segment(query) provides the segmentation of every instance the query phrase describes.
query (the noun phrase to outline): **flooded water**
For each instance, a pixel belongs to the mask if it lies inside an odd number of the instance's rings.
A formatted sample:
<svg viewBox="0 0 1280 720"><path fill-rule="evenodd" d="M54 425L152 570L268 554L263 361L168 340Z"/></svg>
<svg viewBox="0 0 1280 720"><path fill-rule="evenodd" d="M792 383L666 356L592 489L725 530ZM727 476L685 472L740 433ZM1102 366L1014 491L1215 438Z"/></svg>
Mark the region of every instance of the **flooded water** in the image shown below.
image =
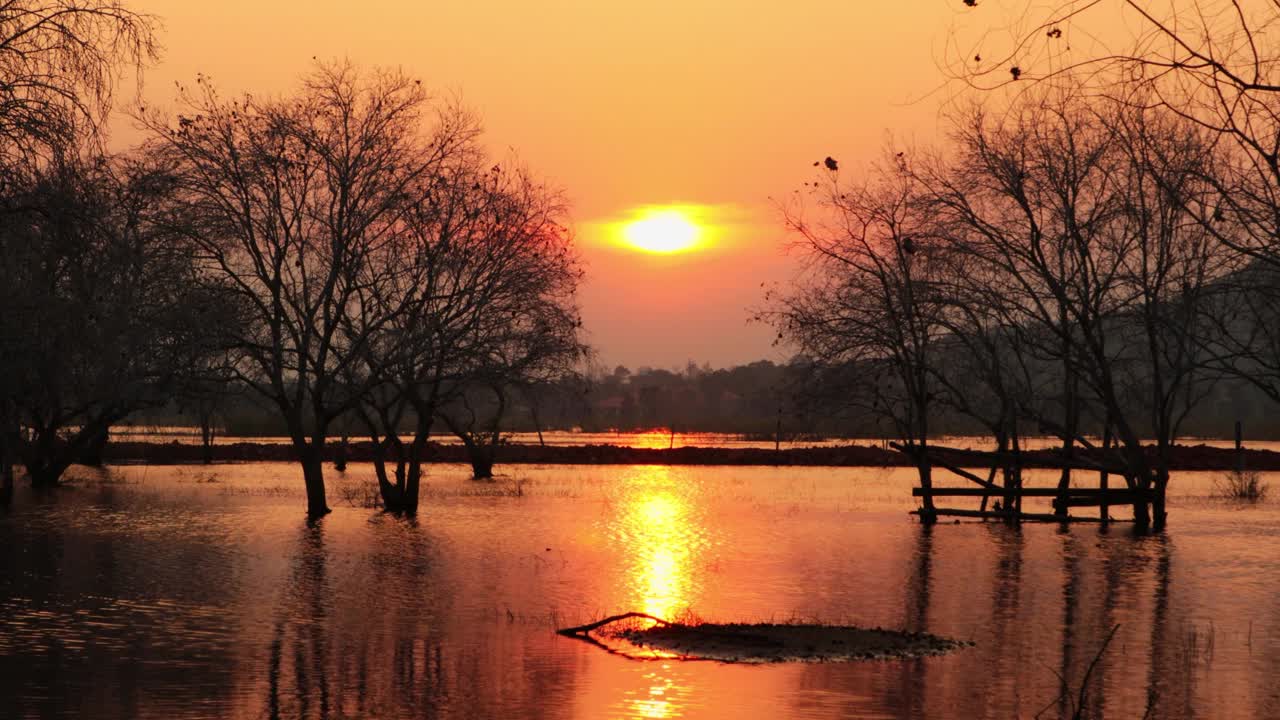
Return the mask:
<svg viewBox="0 0 1280 720"><path fill-rule="evenodd" d="M1179 474L1173 481L1169 532L1157 537L1134 538L1123 525L1023 526L970 523L925 528L911 521L910 471L814 468L516 467L496 484L474 483L461 467L434 468L419 518L408 521L360 507L369 482L367 466L330 476L332 515L311 525L302 516L301 482L292 464L118 469L99 475L80 469L77 486L42 496L23 490L0 516L0 717L203 718L995 718L1070 717L1085 671L1113 626L1120 625L1088 688L1086 718L1280 718L1280 503L1246 507L1209 498L1213 474ZM627 660L554 634L554 628L628 610L717 621L794 619L924 630L976 643L952 655L915 660L755 667L701 662Z"/></svg>

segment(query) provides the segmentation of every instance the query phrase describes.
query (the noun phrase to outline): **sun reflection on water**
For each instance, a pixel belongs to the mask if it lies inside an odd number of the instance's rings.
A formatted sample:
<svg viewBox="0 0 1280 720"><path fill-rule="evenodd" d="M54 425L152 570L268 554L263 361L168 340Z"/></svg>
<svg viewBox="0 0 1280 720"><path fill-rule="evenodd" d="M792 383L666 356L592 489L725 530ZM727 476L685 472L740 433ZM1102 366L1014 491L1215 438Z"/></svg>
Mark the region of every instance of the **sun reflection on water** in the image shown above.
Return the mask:
<svg viewBox="0 0 1280 720"><path fill-rule="evenodd" d="M688 615L701 597L703 568L711 543L700 505L700 483L685 469L653 466L636 468L619 483L610 525L610 536L617 545L617 557L626 559L621 583L626 587L626 596L619 601L626 607L665 619L678 619ZM677 682L672 668L664 662L649 666L621 701L627 716L642 718L673 718L682 716L691 688Z"/></svg>
<svg viewBox="0 0 1280 720"><path fill-rule="evenodd" d="M693 598L692 567L705 545L705 532L695 516L686 487L682 487L675 482L669 467L651 467L639 472L626 484L616 537L625 544L626 557L630 558L629 584L633 591L633 602L638 609L655 616L669 619L690 608Z"/></svg>

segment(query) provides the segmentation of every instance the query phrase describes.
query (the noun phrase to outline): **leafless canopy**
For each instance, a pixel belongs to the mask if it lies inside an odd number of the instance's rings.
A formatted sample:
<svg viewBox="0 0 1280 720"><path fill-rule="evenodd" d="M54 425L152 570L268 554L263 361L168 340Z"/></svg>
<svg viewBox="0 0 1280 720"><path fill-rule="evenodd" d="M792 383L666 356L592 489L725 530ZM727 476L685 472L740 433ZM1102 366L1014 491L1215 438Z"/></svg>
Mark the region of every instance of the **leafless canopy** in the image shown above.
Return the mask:
<svg viewBox="0 0 1280 720"><path fill-rule="evenodd" d="M430 198L424 191L443 180L453 163L465 162L477 131L473 119L450 105L434 103L420 82L394 70L362 73L348 63L319 64L296 94L280 99L222 99L207 79L183 96L184 109L174 122L155 111L145 118L180 177L179 193L205 275L237 298L249 312L235 345L240 350L239 379L279 407L304 466L311 513L327 513L320 465L330 423L353 407L380 377L364 375L357 385L351 372L389 327L418 304L424 290L421 264L404 261L416 254L415 217L429 210Z"/></svg>
<svg viewBox="0 0 1280 720"><path fill-rule="evenodd" d="M949 65L956 76L981 89L1031 83L1062 84L1135 107L1157 107L1201 128L1214 147L1213 170L1200 175L1213 189L1213 197L1188 210L1219 243L1251 260L1254 267L1231 278L1237 292L1230 301L1243 321L1220 327L1219 343L1212 348L1221 368L1249 381L1273 397L1280 400L1280 337L1273 310L1277 303L1280 271L1280 132L1280 48L1274 37L1280 26L1280 4L1272 0L1165 0L1157 3L1132 0L1077 0L1030 6L1018 13L991 2L964 12L983 32L965 53L957 41Z"/></svg>
<svg viewBox="0 0 1280 720"><path fill-rule="evenodd" d="M139 69L157 56L156 19L133 11L117 0L5 0L0 3L0 137L3 147L28 151L68 142L71 136L81 132L95 133L108 111L121 69L128 67Z"/></svg>
<svg viewBox="0 0 1280 720"><path fill-rule="evenodd" d="M990 430L1001 452L1016 446L1019 424L1060 437L1066 458L1080 445L1091 446L1085 428L1114 430L1128 475L1141 489L1162 491L1168 477L1168 450L1189 410L1205 395L1216 372L1209 350L1221 328L1216 298L1224 281L1242 267L1241 255L1219 242L1201 219L1218 197L1209 175L1220 171L1211 134L1167 109L1076 97L1047 87L998 114L976 107L958 116L951 148L937 153L890 151L863 182L843 182L834 169L812 187L820 202L814 212L789 207L787 218L812 266L795 291L779 300L771 317L784 335L815 361L844 371L863 409L889 419L907 451L923 458L933 420L944 414L967 416ZM1149 455L1142 442L1154 436L1159 452ZM921 484L929 484L927 463L920 461Z"/></svg>
<svg viewBox="0 0 1280 720"><path fill-rule="evenodd" d="M11 187L0 214L0 264L6 269L0 312L0 409L4 410L5 440L22 459L34 484L52 484L98 438L104 438L108 428L134 411L167 402L182 376L209 348L206 315L217 303L197 281L190 251L173 229L170 219L173 178L167 167L136 156L46 164Z"/></svg>

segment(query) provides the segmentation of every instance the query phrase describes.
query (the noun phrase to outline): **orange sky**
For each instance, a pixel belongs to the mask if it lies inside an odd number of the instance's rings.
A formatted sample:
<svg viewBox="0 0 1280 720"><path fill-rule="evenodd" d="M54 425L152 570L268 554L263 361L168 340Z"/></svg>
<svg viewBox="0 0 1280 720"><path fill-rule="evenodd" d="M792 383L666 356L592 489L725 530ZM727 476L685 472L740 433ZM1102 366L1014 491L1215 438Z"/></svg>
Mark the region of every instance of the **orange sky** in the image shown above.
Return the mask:
<svg viewBox="0 0 1280 720"><path fill-rule="evenodd" d="M762 304L761 284L787 280L795 265L770 197L784 197L813 176L812 161L833 154L847 167L874 155L888 134L930 141L936 133L938 98L915 102L943 81L936 60L961 7L959 0L914 0L892 3L845 0L602 2L598 0L469 0L465 2L288 0L134 0L131 6L163 17L164 59L146 75L148 105L172 104L174 80L189 82L199 72L211 76L223 92L286 92L315 58L347 57L361 64L401 66L437 89L456 92L483 117L488 145L499 155L513 148L525 163L567 190L589 276L581 298L588 335L604 365L680 367L688 360L722 366L766 358L782 361L788 354L771 346L772 330L747 323L751 307ZM698 252L656 257L606 243L603 228L637 206L668 203L708 204L725 223L708 248ZM121 144L137 136L123 128L115 133Z"/></svg>

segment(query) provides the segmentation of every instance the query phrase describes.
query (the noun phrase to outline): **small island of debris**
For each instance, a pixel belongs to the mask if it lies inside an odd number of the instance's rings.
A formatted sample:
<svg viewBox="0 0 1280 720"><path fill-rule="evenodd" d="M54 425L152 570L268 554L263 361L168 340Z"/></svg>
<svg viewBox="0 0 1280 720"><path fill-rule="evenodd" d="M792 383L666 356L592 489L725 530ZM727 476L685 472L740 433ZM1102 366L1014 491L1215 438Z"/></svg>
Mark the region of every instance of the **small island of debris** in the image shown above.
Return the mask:
<svg viewBox="0 0 1280 720"><path fill-rule="evenodd" d="M783 662L833 662L880 659L911 658L943 654L973 644L927 634L872 628L789 623L731 624L698 623L692 624L670 622L642 613L633 612L613 616L585 625L559 630L560 634L589 642L610 652L637 659L670 658L756 664Z"/></svg>

